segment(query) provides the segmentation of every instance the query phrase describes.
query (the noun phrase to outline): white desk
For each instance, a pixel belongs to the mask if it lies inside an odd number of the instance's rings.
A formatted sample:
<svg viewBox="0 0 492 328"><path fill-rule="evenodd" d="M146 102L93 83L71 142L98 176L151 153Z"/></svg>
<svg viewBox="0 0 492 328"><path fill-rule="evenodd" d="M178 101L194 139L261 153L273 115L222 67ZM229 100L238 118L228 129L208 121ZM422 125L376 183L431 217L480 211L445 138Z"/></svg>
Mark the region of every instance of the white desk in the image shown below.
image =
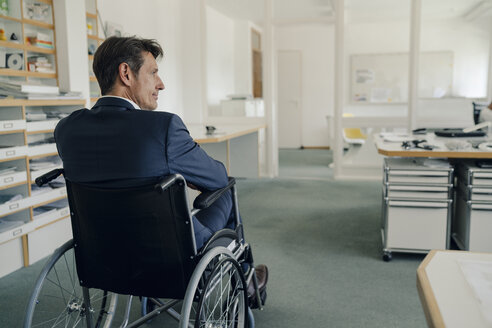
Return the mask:
<svg viewBox="0 0 492 328"><path fill-rule="evenodd" d="M487 265L492 265L492 253L475 253L460 251L437 251L433 250L426 257L417 270L417 286L419 294L429 327L445 327L449 328L476 327L492 327L492 321L487 320L483 313L488 313L491 319L492 308L483 308L491 303L480 303L479 299L464 274L459 261L466 261L481 262ZM481 285L480 290L492 293L492 288L490 284L491 278L489 272L489 285ZM473 273L480 273L478 270Z"/></svg>
<svg viewBox="0 0 492 328"><path fill-rule="evenodd" d="M467 150L450 150L444 145L448 142L463 140L467 140L469 138L452 138L436 137L432 132L425 135L414 135L409 137L408 140L421 139L425 139L429 144L438 146L438 148L432 150L418 149L412 149L406 150L401 147L402 142L386 142L382 136L378 134L374 134L374 140L379 154L387 156L410 157L459 158L492 159L492 151L488 150L489 151L472 148ZM481 140L485 141L485 138L476 138L476 140Z"/></svg>
<svg viewBox="0 0 492 328"><path fill-rule="evenodd" d="M207 134L205 124L189 124L187 126L192 137L210 156L222 162L226 167L230 176L239 177L247 177L256 178L260 176L261 145L260 138L260 134L266 125L255 124L241 125L224 125L206 124L215 126L217 130L212 134Z"/></svg>

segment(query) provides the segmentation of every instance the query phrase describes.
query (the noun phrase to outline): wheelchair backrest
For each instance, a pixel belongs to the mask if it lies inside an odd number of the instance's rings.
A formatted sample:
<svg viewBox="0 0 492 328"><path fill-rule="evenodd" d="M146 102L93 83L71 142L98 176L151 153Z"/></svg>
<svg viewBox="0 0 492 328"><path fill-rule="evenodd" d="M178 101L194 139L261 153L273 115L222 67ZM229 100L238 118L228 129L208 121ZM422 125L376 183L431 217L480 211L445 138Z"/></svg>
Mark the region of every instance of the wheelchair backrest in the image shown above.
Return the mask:
<svg viewBox="0 0 492 328"><path fill-rule="evenodd" d="M182 298L194 268L196 251L191 219L186 198L186 183L180 175L174 175L166 178L163 184L127 189L106 189L96 188L72 182L67 180L67 189L71 215L77 270L81 286L102 289L118 293L139 296L170 298Z"/></svg>

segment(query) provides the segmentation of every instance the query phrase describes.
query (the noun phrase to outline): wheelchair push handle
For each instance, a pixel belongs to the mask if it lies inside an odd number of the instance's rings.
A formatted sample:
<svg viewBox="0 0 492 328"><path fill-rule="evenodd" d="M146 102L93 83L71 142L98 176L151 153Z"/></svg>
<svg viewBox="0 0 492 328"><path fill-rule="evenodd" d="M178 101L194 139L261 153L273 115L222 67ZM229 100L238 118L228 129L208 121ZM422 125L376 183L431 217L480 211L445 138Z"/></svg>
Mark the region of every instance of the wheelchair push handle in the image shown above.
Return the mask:
<svg viewBox="0 0 492 328"><path fill-rule="evenodd" d="M59 176L64 173L64 170L62 169L55 169L51 171L50 171L35 179L35 181L36 185L40 187L45 184L55 179Z"/></svg>

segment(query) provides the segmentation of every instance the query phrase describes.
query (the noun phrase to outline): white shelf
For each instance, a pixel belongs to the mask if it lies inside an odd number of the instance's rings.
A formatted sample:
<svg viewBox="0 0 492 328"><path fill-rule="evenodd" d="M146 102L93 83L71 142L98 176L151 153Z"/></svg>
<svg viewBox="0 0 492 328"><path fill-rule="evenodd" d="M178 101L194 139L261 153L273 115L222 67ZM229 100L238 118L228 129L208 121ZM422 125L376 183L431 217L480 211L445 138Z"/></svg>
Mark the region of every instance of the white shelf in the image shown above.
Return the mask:
<svg viewBox="0 0 492 328"><path fill-rule="evenodd" d="M62 187L50 190L34 196L29 197L30 201L29 206L33 206L35 207L40 205L43 204L49 203L50 201L54 201L58 199L59 199L67 194L65 185Z"/></svg>
<svg viewBox="0 0 492 328"><path fill-rule="evenodd" d="M0 278L16 270L21 268L23 265L23 251L22 242L21 238L16 238L7 242L0 244L0 259L2 259L2 265L0 265Z"/></svg>
<svg viewBox="0 0 492 328"><path fill-rule="evenodd" d="M36 229L42 226L44 226L58 220L59 219L66 217L69 215L70 211L68 206L67 206L63 208L62 208L35 216L33 217L33 221L31 222Z"/></svg>
<svg viewBox="0 0 492 328"><path fill-rule="evenodd" d="M52 143L48 144L33 146L29 146L27 150L27 153L29 157L37 156L41 155L45 155L58 152L57 151L56 145L55 143Z"/></svg>
<svg viewBox="0 0 492 328"><path fill-rule="evenodd" d="M11 229L0 233L0 244L2 244L9 241L20 237L34 230L35 228L31 221L28 223L24 224Z"/></svg>
<svg viewBox="0 0 492 328"><path fill-rule="evenodd" d="M45 257L59 247L65 242L72 238L71 220L68 218L60 220L46 226L41 229L36 229L28 234L28 255L29 263L31 264Z"/></svg>
<svg viewBox="0 0 492 328"><path fill-rule="evenodd" d="M13 185L24 182L27 182L27 175L26 171L23 171L19 172L12 172L11 174L1 175L0 178L0 188L3 187L8 187L9 185Z"/></svg>
<svg viewBox="0 0 492 328"><path fill-rule="evenodd" d="M5 216L17 212L21 210L27 209L32 206L37 206L54 201L66 196L66 187L61 187L59 188L53 189L34 196L24 198L17 201L6 203L0 205L0 216Z"/></svg>
<svg viewBox="0 0 492 328"><path fill-rule="evenodd" d="M59 120L47 120L47 121L27 122L27 126L26 128L27 132L45 131L48 130L54 130Z"/></svg>
<svg viewBox="0 0 492 328"><path fill-rule="evenodd" d="M17 212L21 210L26 209L31 206L30 201L30 197L28 197L15 201L1 204L0 207L0 216L4 216Z"/></svg>
<svg viewBox="0 0 492 328"><path fill-rule="evenodd" d="M3 160L17 157L26 156L27 152L27 146L23 145L24 146L20 146L1 148L0 151L0 160Z"/></svg>
<svg viewBox="0 0 492 328"><path fill-rule="evenodd" d="M0 244L2 244L18 238L39 228L50 224L64 218L69 216L70 212L69 207L68 206L46 213L41 214L34 217L32 221L2 232L0 232Z"/></svg>
<svg viewBox="0 0 492 328"><path fill-rule="evenodd" d="M2 120L4 121L0 121L0 132L5 132L18 130L22 130L26 129L26 121L24 120Z"/></svg>

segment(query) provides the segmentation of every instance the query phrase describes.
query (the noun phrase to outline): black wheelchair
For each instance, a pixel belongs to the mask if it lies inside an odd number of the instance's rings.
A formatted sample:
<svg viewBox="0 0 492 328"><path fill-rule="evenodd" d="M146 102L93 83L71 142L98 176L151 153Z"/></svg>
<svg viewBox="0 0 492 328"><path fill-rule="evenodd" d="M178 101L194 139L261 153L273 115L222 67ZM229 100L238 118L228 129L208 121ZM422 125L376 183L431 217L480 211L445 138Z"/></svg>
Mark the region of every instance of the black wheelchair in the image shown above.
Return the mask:
<svg viewBox="0 0 492 328"><path fill-rule="evenodd" d="M250 246L244 241L242 224L239 219L235 181L232 177L224 189L200 194L193 202L193 209L189 209L185 179L179 175L170 175L155 185L123 189L105 189L92 187L66 180L66 184L72 224L73 238L55 251L44 267L36 283L27 308L24 327L110 327L115 315L119 296L126 295L127 300L121 327L137 327L149 321L162 312L166 312L179 322L179 327L254 327L254 319L249 304L247 292L249 282L255 287L255 302L261 309L264 303L260 295ZM216 232L201 249L197 250L193 231L192 216L210 205L229 189L232 193L236 220L236 229L224 229ZM142 316L129 324L130 311L133 297L140 297ZM63 174L63 169L56 169L38 178L35 183L42 185Z"/></svg>

